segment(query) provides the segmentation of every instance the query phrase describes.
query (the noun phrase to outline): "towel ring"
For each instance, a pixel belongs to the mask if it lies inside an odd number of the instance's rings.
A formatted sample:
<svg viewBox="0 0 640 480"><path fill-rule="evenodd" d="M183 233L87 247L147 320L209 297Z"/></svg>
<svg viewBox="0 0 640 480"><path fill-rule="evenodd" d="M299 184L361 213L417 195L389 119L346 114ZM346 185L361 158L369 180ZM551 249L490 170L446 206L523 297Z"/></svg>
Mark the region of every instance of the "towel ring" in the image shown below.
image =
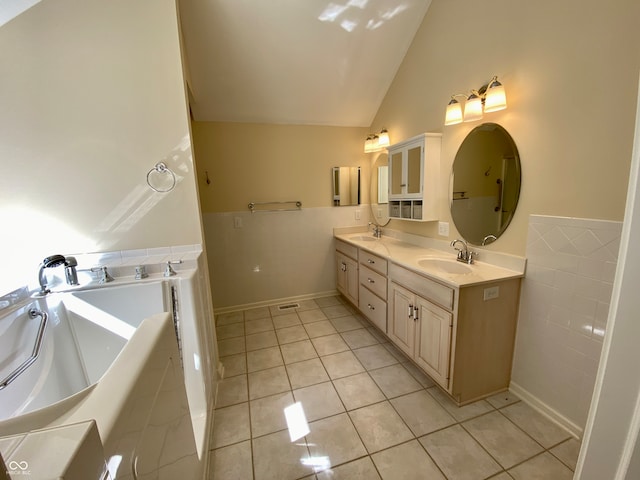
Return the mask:
<svg viewBox="0 0 640 480"><path fill-rule="evenodd" d="M147 184L155 191L161 193L165 193L171 191L175 187L176 183L176 177L174 173L167 166L164 162L159 162L148 172L147 177ZM151 177L154 172L163 175L168 173L171 177L171 184L167 189L158 188L153 185L152 186Z"/></svg>

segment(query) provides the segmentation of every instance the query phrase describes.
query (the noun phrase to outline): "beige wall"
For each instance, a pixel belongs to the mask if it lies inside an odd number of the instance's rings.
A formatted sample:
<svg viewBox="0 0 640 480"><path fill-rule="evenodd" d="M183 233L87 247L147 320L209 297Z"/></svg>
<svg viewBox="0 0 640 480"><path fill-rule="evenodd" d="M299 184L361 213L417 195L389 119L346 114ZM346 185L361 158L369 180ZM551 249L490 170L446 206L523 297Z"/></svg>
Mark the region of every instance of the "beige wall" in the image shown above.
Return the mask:
<svg viewBox="0 0 640 480"><path fill-rule="evenodd" d="M637 81L640 62L640 29L636 26L640 13L640 3L636 0L594 1L564 1L516 2L509 0L488 0L480 4L466 0L434 0L374 121L372 131L386 125L394 142L424 132L443 132L440 206L441 220L451 221L447 199L450 169L457 150L466 134L480 122L444 127L444 111L451 94L477 89L496 74L506 88L509 106L507 110L485 115L484 121L499 123L507 129L515 140L521 156L523 182L519 206L512 224L491 249L524 255L528 217L530 213L615 220L623 219L631 153ZM427 236L437 237L437 224L422 224L394 221L391 227ZM459 235L451 222L450 239Z"/></svg>
<svg viewBox="0 0 640 480"><path fill-rule="evenodd" d="M0 275L0 287L8 286L23 273L30 279L34 278L40 260L50 254L132 249L202 243L202 237L191 151L189 127L181 66L175 0L142 0L134 2L123 0L48 0L40 3L0 28L0 222L2 229L0 249L11 254ZM165 161L177 174L177 185L171 193L155 193L146 184L147 173L158 161Z"/></svg>
<svg viewBox="0 0 640 480"><path fill-rule="evenodd" d="M259 202L301 200L304 208L332 206L332 166L361 166L363 178L368 179L370 159L363 152L364 141L368 132L366 128L289 125L279 125L201 122L194 122L192 126L195 152L199 175L198 179L202 211L207 213L245 211L249 202ZM369 201L368 180L363 183L362 204ZM205 181L207 172L211 182L208 186Z"/></svg>

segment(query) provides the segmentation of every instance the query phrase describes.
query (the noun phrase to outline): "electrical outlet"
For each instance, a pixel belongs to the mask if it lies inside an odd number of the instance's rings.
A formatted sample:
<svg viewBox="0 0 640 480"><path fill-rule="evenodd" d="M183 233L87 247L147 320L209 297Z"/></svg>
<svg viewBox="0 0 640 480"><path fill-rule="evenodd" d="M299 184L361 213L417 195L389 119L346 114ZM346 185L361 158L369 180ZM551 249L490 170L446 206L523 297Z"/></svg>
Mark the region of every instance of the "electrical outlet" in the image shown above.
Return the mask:
<svg viewBox="0 0 640 480"><path fill-rule="evenodd" d="M235 217L234 218L234 228L242 228L243 226L242 218L237 216Z"/></svg>
<svg viewBox="0 0 640 480"><path fill-rule="evenodd" d="M448 237L449 235L449 223L447 222L439 222L438 225L438 235Z"/></svg>
<svg viewBox="0 0 640 480"><path fill-rule="evenodd" d="M378 209L377 212L377 218L382 218L382 209Z"/></svg>
<svg viewBox="0 0 640 480"><path fill-rule="evenodd" d="M494 299L499 297L499 286L495 286L493 287L485 288L483 294L484 292L484 301Z"/></svg>
<svg viewBox="0 0 640 480"><path fill-rule="evenodd" d="M355 212L355 220L360 220L361 218L361 211L358 209L356 209Z"/></svg>

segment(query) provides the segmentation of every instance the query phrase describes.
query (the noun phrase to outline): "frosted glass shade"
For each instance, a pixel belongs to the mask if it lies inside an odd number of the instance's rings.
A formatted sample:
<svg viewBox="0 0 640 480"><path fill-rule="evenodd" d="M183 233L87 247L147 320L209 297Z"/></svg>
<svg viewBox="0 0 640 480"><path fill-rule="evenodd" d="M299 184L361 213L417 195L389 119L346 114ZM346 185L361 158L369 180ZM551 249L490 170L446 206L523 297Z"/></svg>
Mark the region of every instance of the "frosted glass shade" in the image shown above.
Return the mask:
<svg viewBox="0 0 640 480"><path fill-rule="evenodd" d="M453 98L450 103L447 105L445 119L445 125L452 125L461 123L463 121L462 110L460 103Z"/></svg>
<svg viewBox="0 0 640 480"><path fill-rule="evenodd" d="M378 137L378 147L382 148L390 145L390 141L388 131L384 129L380 132L380 133Z"/></svg>
<svg viewBox="0 0 640 480"><path fill-rule="evenodd" d="M483 115L483 111L481 98L474 94L471 94L467 100L465 104L464 113L464 122L476 121L481 119Z"/></svg>
<svg viewBox="0 0 640 480"><path fill-rule="evenodd" d="M484 110L486 112L493 112L501 110L507 108L506 98L506 94L503 85L496 81L494 81L487 90L486 94Z"/></svg>

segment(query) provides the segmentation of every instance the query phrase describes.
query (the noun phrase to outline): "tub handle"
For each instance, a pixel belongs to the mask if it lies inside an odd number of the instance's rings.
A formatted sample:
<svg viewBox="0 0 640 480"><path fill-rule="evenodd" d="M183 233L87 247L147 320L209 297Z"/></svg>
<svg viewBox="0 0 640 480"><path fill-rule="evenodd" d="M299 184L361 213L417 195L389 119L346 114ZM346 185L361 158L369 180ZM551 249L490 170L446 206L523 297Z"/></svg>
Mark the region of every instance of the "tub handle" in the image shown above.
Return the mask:
<svg viewBox="0 0 640 480"><path fill-rule="evenodd" d="M25 370L33 364L38 357L40 353L43 341L44 334L48 318L47 313L33 308L28 311L29 318L33 319L40 315L41 319L34 346L30 357L0 382L0 391L6 387L22 374Z"/></svg>

